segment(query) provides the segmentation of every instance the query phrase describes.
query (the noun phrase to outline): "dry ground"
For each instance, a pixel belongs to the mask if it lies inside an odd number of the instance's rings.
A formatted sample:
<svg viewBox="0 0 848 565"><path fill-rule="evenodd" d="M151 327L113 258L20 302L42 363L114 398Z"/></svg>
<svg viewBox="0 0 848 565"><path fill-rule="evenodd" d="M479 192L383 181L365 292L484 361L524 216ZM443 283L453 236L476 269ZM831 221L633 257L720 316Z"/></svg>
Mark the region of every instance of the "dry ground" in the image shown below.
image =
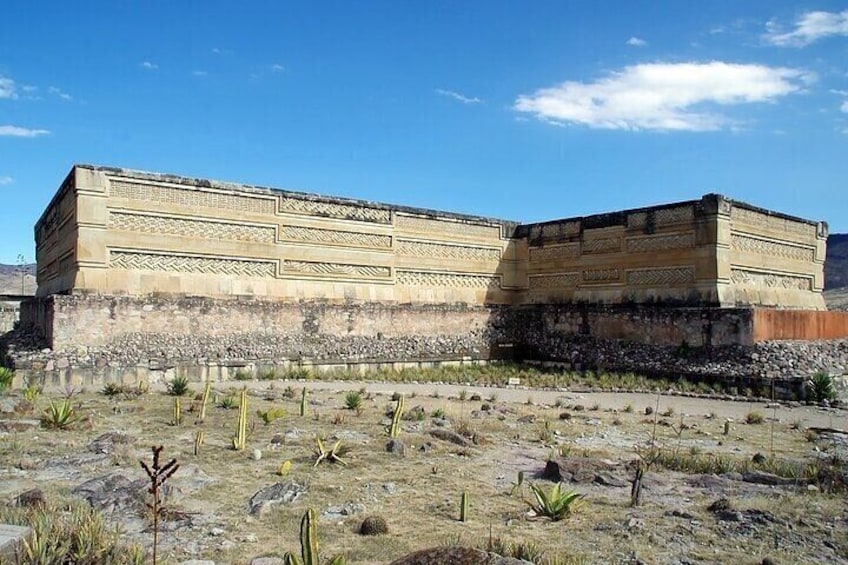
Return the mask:
<svg viewBox="0 0 848 565"><path fill-rule="evenodd" d="M231 449L238 411L210 405L205 423L196 425L197 413L185 413L183 425L173 426L173 398L158 389L134 398L113 399L92 391L72 397L86 421L71 431L32 429L0 435L0 501L37 486L57 501L70 496L73 488L88 479L119 471L132 479L143 477L137 460L149 458L150 445L165 445L164 457L176 457L182 466L173 479L177 490L171 506L180 521L170 524L163 540L168 563L204 558L220 563L248 563L252 558L297 549L299 519L309 507L317 511L319 543L323 554L344 553L349 563L386 563L416 549L447 543L483 544L491 536L534 544L569 563L759 563L766 555L781 563L848 562L848 504L844 495L810 491L802 486L763 486L725 478L652 469L647 475L643 505L629 508L630 486L607 486L590 481L568 485L586 495L582 507L568 520L556 522L530 517L520 492L509 494L520 470L534 483L552 450L571 458L587 457L615 462L636 460L635 446L650 441L655 416L645 416L645 408L660 405L656 440L681 453L720 453L741 460L772 452L780 460L807 460L817 449L803 431L811 425L847 429L846 413L809 407L768 408L764 405L643 394L577 393L432 385L368 384L361 412L344 409L345 390L363 386L355 383L253 382L215 384L218 401L232 388L248 386L252 427L246 451ZM386 414L393 390L405 393L407 414L418 405L427 412L425 420L404 420L400 436L407 449L404 457L386 452ZM308 492L293 502L258 516L249 515L249 500L259 489L287 479L308 486ZM342 440L348 465L312 465L315 436ZM91 442L106 432L123 432L135 440L104 457L89 452ZM383 537L365 537L356 533L364 515L384 515L391 531ZM429 436L430 429L476 431L478 443L463 447ZM740 521L720 521L706 506L726 495L746 517ZM151 536L141 515L124 522L128 537L150 545ZM266 427L255 412L282 405L287 414ZM470 494L470 521L457 521L461 491ZM326 516L328 507L361 504L358 514ZM304 384L309 390L309 414L299 417L299 393ZM767 417L762 425L745 425L740 419L753 409ZM193 455L194 434L202 428L207 438L198 456ZM62 393L53 390L37 399L37 412ZM276 472L284 459L292 462L291 474L283 479ZM34 418L30 415L0 415L0 420ZM733 419L729 436L723 435L725 417ZM436 409L446 414L445 422L431 417ZM295 398L284 398L285 387L294 387ZM251 457L255 448L263 452L260 461Z"/></svg>

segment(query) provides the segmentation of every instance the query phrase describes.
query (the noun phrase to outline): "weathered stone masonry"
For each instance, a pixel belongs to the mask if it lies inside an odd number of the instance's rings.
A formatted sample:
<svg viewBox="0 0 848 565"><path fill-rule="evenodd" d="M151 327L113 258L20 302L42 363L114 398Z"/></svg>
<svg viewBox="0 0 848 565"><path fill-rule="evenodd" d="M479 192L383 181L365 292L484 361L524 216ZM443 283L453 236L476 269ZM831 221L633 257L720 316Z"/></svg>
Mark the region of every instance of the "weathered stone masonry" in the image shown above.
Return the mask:
<svg viewBox="0 0 848 565"><path fill-rule="evenodd" d="M826 225L759 209L715 194L688 202L525 225L501 220L112 168L75 166L35 227L40 298L22 306L22 326L39 330L52 350L48 355L13 343L13 359L23 369L52 372L59 381L84 366L90 378L143 378L147 368L182 367L200 378L226 377L226 367L247 363L392 364L415 362L481 360L507 356L559 360L579 365L632 367L627 358L612 361L609 347L585 347L586 340L670 349L683 343L696 348L749 348L769 337L814 339L848 336L848 322L825 310L822 295ZM793 309L792 321L780 317Z"/></svg>

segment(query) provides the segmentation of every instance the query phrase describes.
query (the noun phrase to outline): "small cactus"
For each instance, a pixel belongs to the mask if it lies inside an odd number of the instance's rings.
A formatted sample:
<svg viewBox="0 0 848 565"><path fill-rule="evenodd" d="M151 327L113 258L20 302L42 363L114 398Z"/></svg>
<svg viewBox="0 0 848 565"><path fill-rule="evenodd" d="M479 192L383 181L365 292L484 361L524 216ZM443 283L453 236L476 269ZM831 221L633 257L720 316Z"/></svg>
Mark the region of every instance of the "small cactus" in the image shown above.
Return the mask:
<svg viewBox="0 0 848 565"><path fill-rule="evenodd" d="M399 431L399 427L404 409L405 403L403 395L398 395L397 403L392 416L392 420L389 429L389 435L392 439L398 437Z"/></svg>
<svg viewBox="0 0 848 565"><path fill-rule="evenodd" d="M175 395L174 399L173 418L173 422L175 426L180 426L182 422L182 414L180 397Z"/></svg>
<svg viewBox="0 0 848 565"><path fill-rule="evenodd" d="M290 473L292 466L291 460L287 460L282 462L278 470L278 475L282 476L286 476Z"/></svg>
<svg viewBox="0 0 848 565"><path fill-rule="evenodd" d="M194 446L194 456L198 456L205 439L205 432L202 430L197 430L195 435Z"/></svg>
<svg viewBox="0 0 848 565"><path fill-rule="evenodd" d="M247 438L247 421L248 419L247 394L246 388L240 394L239 414L236 434L232 439L233 450L234 449L238 451L245 450Z"/></svg>
<svg viewBox="0 0 848 565"><path fill-rule="evenodd" d="M302 390L300 405L300 416L303 417L306 415L307 401L307 388L304 386Z"/></svg>
<svg viewBox="0 0 848 565"><path fill-rule="evenodd" d="M210 396L211 388L211 383L207 382L205 386L204 391L202 397L200 411L199 416L199 420L201 423L204 422L206 415L206 409L208 401Z"/></svg>
<svg viewBox="0 0 848 565"><path fill-rule="evenodd" d="M362 535L371 536L380 535L388 533L388 528L386 520L380 516L368 516L363 521L359 529L359 533Z"/></svg>
<svg viewBox="0 0 848 565"><path fill-rule="evenodd" d="M463 491L461 495L460 509L460 513L459 520L462 522L466 522L468 519L468 511L469 503L467 491Z"/></svg>

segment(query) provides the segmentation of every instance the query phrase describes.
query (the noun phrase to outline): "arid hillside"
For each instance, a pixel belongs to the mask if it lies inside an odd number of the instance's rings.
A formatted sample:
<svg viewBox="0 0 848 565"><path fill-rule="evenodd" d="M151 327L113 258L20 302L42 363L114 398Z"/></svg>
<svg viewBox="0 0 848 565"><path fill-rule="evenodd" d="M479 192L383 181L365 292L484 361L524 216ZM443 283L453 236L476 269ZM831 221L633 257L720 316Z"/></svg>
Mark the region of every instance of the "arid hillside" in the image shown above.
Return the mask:
<svg viewBox="0 0 848 565"><path fill-rule="evenodd" d="M36 288L36 264L27 264L23 266L0 264L0 294L27 294L31 295L35 294Z"/></svg>

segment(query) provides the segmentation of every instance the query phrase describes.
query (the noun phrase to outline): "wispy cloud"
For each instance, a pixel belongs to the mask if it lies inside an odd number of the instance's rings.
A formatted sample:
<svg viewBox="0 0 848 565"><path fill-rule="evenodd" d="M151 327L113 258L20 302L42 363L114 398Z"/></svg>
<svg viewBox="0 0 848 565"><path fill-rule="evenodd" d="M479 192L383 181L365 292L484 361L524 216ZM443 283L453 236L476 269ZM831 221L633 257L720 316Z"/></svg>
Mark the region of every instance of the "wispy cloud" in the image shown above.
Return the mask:
<svg viewBox="0 0 848 565"><path fill-rule="evenodd" d="M208 75L208 72L203 70L195 70L190 73L194 76L199 77L204 77Z"/></svg>
<svg viewBox="0 0 848 565"><path fill-rule="evenodd" d="M276 63L271 65L271 71L275 73L283 72L286 68L282 65Z"/></svg>
<svg viewBox="0 0 848 565"><path fill-rule="evenodd" d="M14 181L13 177L7 176L0 176L0 186L12 184Z"/></svg>
<svg viewBox="0 0 848 565"><path fill-rule="evenodd" d="M211 50L212 53L217 55L224 56L228 56L233 54L232 50L215 47L214 46Z"/></svg>
<svg viewBox="0 0 848 565"><path fill-rule="evenodd" d="M440 95L451 98L460 102L464 104L478 104L484 101L477 97L470 97L458 92L450 90L440 89L436 89L435 92Z"/></svg>
<svg viewBox="0 0 848 565"><path fill-rule="evenodd" d="M17 126L7 125L2 125L0 128L0 136L11 137L33 138L50 134L50 130L40 129L31 129Z"/></svg>
<svg viewBox="0 0 848 565"><path fill-rule="evenodd" d="M48 92L62 99L62 100L71 101L72 97L71 95L54 86L50 86L48 89Z"/></svg>
<svg viewBox="0 0 848 565"><path fill-rule="evenodd" d="M146 60L141 63L140 64L141 67L147 70L156 70L160 67L158 65L152 62Z"/></svg>
<svg viewBox="0 0 848 565"><path fill-rule="evenodd" d="M13 99L17 98L16 85L14 80L0 75L0 99Z"/></svg>
<svg viewBox="0 0 848 565"><path fill-rule="evenodd" d="M642 47L647 45L647 41L634 36L629 38L625 43L629 46L638 47Z"/></svg>
<svg viewBox="0 0 848 565"><path fill-rule="evenodd" d="M848 100L845 100L840 107L841 112L846 113L848 113Z"/></svg>
<svg viewBox="0 0 848 565"><path fill-rule="evenodd" d="M514 105L515 110L532 114L541 120L560 125L579 124L594 128L630 130L681 131L710 131L734 127L734 122L721 113L705 110L704 105L725 106L772 101L783 96L803 90L805 85L815 80L815 75L799 69L772 67L753 64L736 64L715 61L706 63L655 63L630 66L594 82L567 82L518 97Z"/></svg>
<svg viewBox="0 0 848 565"><path fill-rule="evenodd" d="M784 33L781 26L774 21L767 22L766 33L762 36L766 42L773 45L787 47L803 47L829 36L848 36L848 9L841 12L812 11L802 14L796 21L792 30Z"/></svg>

